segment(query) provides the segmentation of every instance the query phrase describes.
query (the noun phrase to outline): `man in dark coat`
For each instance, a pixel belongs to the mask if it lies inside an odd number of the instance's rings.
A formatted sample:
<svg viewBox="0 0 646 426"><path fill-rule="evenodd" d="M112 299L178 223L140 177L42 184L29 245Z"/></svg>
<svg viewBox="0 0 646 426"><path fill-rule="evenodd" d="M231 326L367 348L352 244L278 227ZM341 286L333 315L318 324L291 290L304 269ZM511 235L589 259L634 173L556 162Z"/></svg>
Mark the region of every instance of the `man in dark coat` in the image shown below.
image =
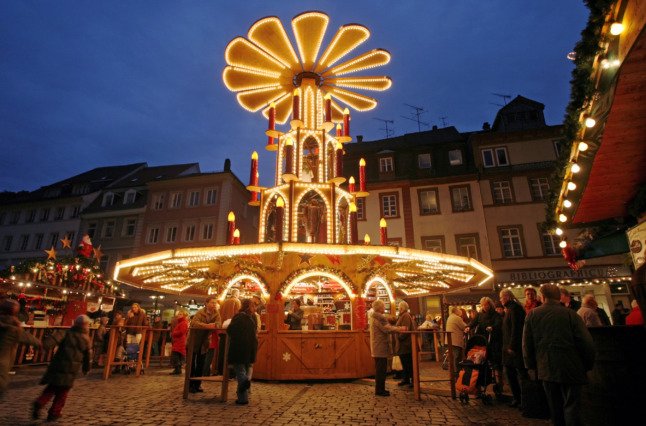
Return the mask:
<svg viewBox="0 0 646 426"><path fill-rule="evenodd" d="M544 300L544 304L530 312L526 317L523 338L523 354L526 368L537 371L538 379L542 381L547 396L553 425L580 425L580 405L582 385L587 382L586 372L593 368L595 353L593 339L582 320L573 309L567 308L559 303L560 293L558 286L545 283L540 290Z"/></svg>
<svg viewBox="0 0 646 426"><path fill-rule="evenodd" d="M249 299L244 299L239 312L233 317L230 324L227 329L227 335L229 339L228 364L233 365L238 384L237 389L237 397L236 404L248 404L248 393L251 383L250 378L253 364L256 358L258 343L256 330L257 328L255 317L256 305Z"/></svg>
<svg viewBox="0 0 646 426"><path fill-rule="evenodd" d="M80 315L75 319L74 324L66 333L55 333L43 340L43 348L47 350L55 346L59 346L40 383L47 385L42 394L33 404L32 416L34 420L38 418L42 408L54 397L53 403L48 414L48 421L54 421L61 417L61 412L66 400L68 392L72 387L78 372L82 369L84 375L90 371L91 351L91 345L89 334L90 318L85 315Z"/></svg>
<svg viewBox="0 0 646 426"><path fill-rule="evenodd" d="M203 374L206 355L209 348L210 335L213 331L221 326L221 319L216 298L213 296L208 296L205 302L205 306L196 313L190 322L192 339L193 351L191 360L186 360L192 364L191 377L201 376ZM189 392L193 393L202 392L201 381L197 380L190 380Z"/></svg>
<svg viewBox="0 0 646 426"><path fill-rule="evenodd" d="M522 355L522 338L525 319L525 310L516 299L513 293L510 289L502 289L499 296L505 310L502 327L502 359L505 372L513 395L513 399L509 405L515 407L521 405L521 385L528 377L527 372L524 366Z"/></svg>
<svg viewBox="0 0 646 426"><path fill-rule="evenodd" d="M577 312L581 307L581 302L577 301L578 300L573 299L569 291L564 287L560 287L560 301L562 305L571 309Z"/></svg>

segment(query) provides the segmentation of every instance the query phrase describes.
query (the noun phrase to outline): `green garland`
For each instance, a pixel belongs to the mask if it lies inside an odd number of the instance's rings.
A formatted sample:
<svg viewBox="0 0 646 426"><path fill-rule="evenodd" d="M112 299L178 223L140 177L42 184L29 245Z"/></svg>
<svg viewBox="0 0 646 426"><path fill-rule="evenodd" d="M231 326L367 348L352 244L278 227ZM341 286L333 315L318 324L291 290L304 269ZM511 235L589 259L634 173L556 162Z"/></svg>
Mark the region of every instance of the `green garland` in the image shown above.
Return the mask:
<svg viewBox="0 0 646 426"><path fill-rule="evenodd" d="M594 92L594 84L591 78L595 58L602 49L601 45L602 37L601 33L606 17L616 0L586 0L585 2L590 12L587 24L581 34L581 40L576 44L574 51L576 56L574 60L575 68L572 72L570 101L567 107L563 125L564 131L564 146L560 153L555 170L552 174L550 180L551 193L546 206L546 221L543 225L545 230L553 230L557 225L555 213L562 185L568 165L572 144L576 141L580 128L580 114L590 101Z"/></svg>

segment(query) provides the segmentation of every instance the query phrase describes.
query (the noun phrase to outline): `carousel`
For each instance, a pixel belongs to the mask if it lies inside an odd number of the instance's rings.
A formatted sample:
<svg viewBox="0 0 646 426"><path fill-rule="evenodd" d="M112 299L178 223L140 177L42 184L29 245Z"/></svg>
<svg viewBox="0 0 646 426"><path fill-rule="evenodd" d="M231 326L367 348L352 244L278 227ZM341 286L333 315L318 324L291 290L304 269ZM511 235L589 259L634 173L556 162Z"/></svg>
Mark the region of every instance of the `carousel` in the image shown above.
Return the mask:
<svg viewBox="0 0 646 426"><path fill-rule="evenodd" d="M350 142L350 110L363 111L373 109L378 101L354 90L384 91L391 86L389 77L367 75L363 72L388 64L391 54L378 48L343 60L370 37L367 27L355 24L341 26L320 54L330 18L322 12L306 12L295 17L291 23L297 51L279 19L274 17L263 18L252 25L246 37L237 37L226 47L223 79L226 87L236 93L239 104L250 112L262 112L268 122L266 149L276 154L276 172L272 188L259 186L258 153L252 153L249 189L251 195L249 204L259 207L259 231L257 244L240 245L234 215L229 216L229 245L170 250L118 262L114 279L128 285L167 293L200 296L215 295L222 301L229 297L233 289L239 289L242 297L260 296L264 303L257 361L254 367L254 378L277 380L351 378L365 377L374 373L370 353L366 313L375 299L381 298L390 309L396 299L444 293L484 284L494 276L489 268L470 258L387 245L387 222L383 219L374 227L379 229L379 245L371 244L369 237L358 239L356 198L366 197L365 161L360 161L358 181L343 175L343 144ZM294 298L301 301L304 314L299 330L289 330L285 319ZM284 125L283 132L276 125Z"/></svg>

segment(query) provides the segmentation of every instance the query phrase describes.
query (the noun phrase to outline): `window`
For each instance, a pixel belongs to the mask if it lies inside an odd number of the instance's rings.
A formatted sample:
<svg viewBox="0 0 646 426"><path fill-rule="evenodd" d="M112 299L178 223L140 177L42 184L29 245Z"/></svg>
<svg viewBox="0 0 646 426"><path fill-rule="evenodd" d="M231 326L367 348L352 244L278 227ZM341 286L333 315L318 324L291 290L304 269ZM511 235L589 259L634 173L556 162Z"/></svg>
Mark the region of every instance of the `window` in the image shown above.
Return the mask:
<svg viewBox="0 0 646 426"><path fill-rule="evenodd" d="M444 236L430 236L426 237L422 236L421 239L423 249L434 252L441 253L445 252L444 240Z"/></svg>
<svg viewBox="0 0 646 426"><path fill-rule="evenodd" d="M432 167L431 160L431 154L427 153L423 153L425 154L418 154L418 168L421 169L429 169Z"/></svg>
<svg viewBox="0 0 646 426"><path fill-rule="evenodd" d="M159 237L159 228L155 227L149 229L147 241L148 244L154 244L158 243Z"/></svg>
<svg viewBox="0 0 646 426"><path fill-rule="evenodd" d="M89 193L89 186L86 184L76 184L78 185L74 185L72 191L73 195L82 195L87 193L88 191Z"/></svg>
<svg viewBox="0 0 646 426"><path fill-rule="evenodd" d="M4 251L11 251L11 249L13 241L13 236L9 235L8 235L3 238L3 242L2 247Z"/></svg>
<svg viewBox="0 0 646 426"><path fill-rule="evenodd" d="M122 232L122 236L132 237L135 235L137 220L136 218L130 218L125 220Z"/></svg>
<svg viewBox="0 0 646 426"><path fill-rule="evenodd" d="M179 192L171 194L171 208L180 208L182 205L182 193Z"/></svg>
<svg viewBox="0 0 646 426"><path fill-rule="evenodd" d="M16 224L20 221L21 213L20 211L16 211L12 213L12 214L10 222L12 224Z"/></svg>
<svg viewBox="0 0 646 426"><path fill-rule="evenodd" d="M153 209L156 210L160 210L164 208L164 194L158 194L154 196L153 201Z"/></svg>
<svg viewBox="0 0 646 426"><path fill-rule="evenodd" d="M478 234L464 234L462 235L456 235L456 247L458 255L472 258L476 259L480 259L479 240Z"/></svg>
<svg viewBox="0 0 646 426"><path fill-rule="evenodd" d="M213 226L215 226L211 223L207 224L204 224L202 230L202 239L204 240L208 240L213 238Z"/></svg>
<svg viewBox="0 0 646 426"><path fill-rule="evenodd" d="M432 189L419 189L418 192L419 205L420 211L420 215L431 215L440 213L438 191L437 187Z"/></svg>
<svg viewBox="0 0 646 426"><path fill-rule="evenodd" d="M99 265L102 271L107 272L108 270L108 266L110 257L107 255L103 255L100 260L99 263Z"/></svg>
<svg viewBox="0 0 646 426"><path fill-rule="evenodd" d="M35 209L33 209L29 211L27 217L26 222L30 223L34 222L36 218L37 212Z"/></svg>
<svg viewBox="0 0 646 426"><path fill-rule="evenodd" d="M520 227L505 227L503 228L499 228L499 232L501 243L503 257L508 258L522 257L524 255L523 252L521 233Z"/></svg>
<svg viewBox="0 0 646 426"><path fill-rule="evenodd" d="M208 205L212 205L216 203L217 197L217 190L215 189L208 189L206 192L205 200L205 204Z"/></svg>
<svg viewBox="0 0 646 426"><path fill-rule="evenodd" d="M73 247L74 247L75 231L69 231L67 232L66 233L66 237L70 240Z"/></svg>
<svg viewBox="0 0 646 426"><path fill-rule="evenodd" d="M200 192L198 191L193 191L190 193L189 200L189 207L194 207L199 205Z"/></svg>
<svg viewBox="0 0 646 426"><path fill-rule="evenodd" d="M383 157L379 159L379 169L380 173L389 173L394 172L394 168L393 157Z"/></svg>
<svg viewBox="0 0 646 426"><path fill-rule="evenodd" d="M27 234L22 234L20 240L20 251L26 251L28 247L29 239L29 235Z"/></svg>
<svg viewBox="0 0 646 426"><path fill-rule="evenodd" d="M79 206L74 206L73 209L72 216L70 217L74 218L78 218L80 214L80 211L81 207Z"/></svg>
<svg viewBox="0 0 646 426"><path fill-rule="evenodd" d="M452 212L458 212L469 211L473 210L472 204L470 198L470 187L467 185L463 186L451 186L450 189L452 205Z"/></svg>
<svg viewBox="0 0 646 426"><path fill-rule="evenodd" d="M546 232L542 234L541 239L542 244L543 252L545 256L559 256L560 254L559 241L559 237L550 233Z"/></svg>
<svg viewBox="0 0 646 426"><path fill-rule="evenodd" d="M104 223L103 228L102 237L105 238L112 238L114 235L115 227L116 223L115 220L109 220Z"/></svg>
<svg viewBox="0 0 646 426"><path fill-rule="evenodd" d="M553 140L553 146L555 154L557 158L560 157L563 147L563 141L559 140L555 140L554 142Z"/></svg>
<svg viewBox="0 0 646 426"><path fill-rule="evenodd" d="M451 166L461 165L463 163L462 156L462 151L460 150L452 150L448 152L449 156L449 162Z"/></svg>
<svg viewBox="0 0 646 426"><path fill-rule="evenodd" d="M380 201L381 207L382 217L387 218L399 217L398 208L398 201L397 203L398 193L387 193L385 194L380 194Z"/></svg>
<svg viewBox="0 0 646 426"><path fill-rule="evenodd" d="M136 195L137 195L136 191L132 190L130 190L126 192L124 198L124 204L134 204L134 203L136 200Z"/></svg>
<svg viewBox="0 0 646 426"><path fill-rule="evenodd" d="M195 237L196 226L193 224L186 226L185 231L184 241L194 241Z"/></svg>
<svg viewBox="0 0 646 426"><path fill-rule="evenodd" d="M529 183L531 195L534 201L541 201L546 200L549 194L549 188L550 190L548 179L543 177L537 178L529 178Z"/></svg>
<svg viewBox="0 0 646 426"><path fill-rule="evenodd" d="M56 209L55 220L60 220L64 219L65 209L65 207L59 207Z"/></svg>
<svg viewBox="0 0 646 426"><path fill-rule="evenodd" d="M59 241L59 233L57 232L55 232L50 234L49 247L56 247Z"/></svg>
<svg viewBox="0 0 646 426"><path fill-rule="evenodd" d="M166 243L172 243L176 241L177 233L177 226L171 226L167 228L166 237Z"/></svg>
<svg viewBox="0 0 646 426"><path fill-rule="evenodd" d="M97 227L97 223L96 222L92 222L88 224L87 233L87 234L90 238L94 238L96 231Z"/></svg>
<svg viewBox="0 0 646 426"><path fill-rule="evenodd" d="M498 166L505 166L509 165L507 153L507 149L504 147L499 147L495 148L488 148L481 151L482 154L483 164L486 168Z"/></svg>
<svg viewBox="0 0 646 426"><path fill-rule="evenodd" d="M365 198L358 198L356 199L357 213L357 220L366 220L365 202Z"/></svg>
<svg viewBox="0 0 646 426"><path fill-rule="evenodd" d="M510 181L495 181L492 183L494 204L505 204L512 203L513 199L511 185Z"/></svg>
<svg viewBox="0 0 646 426"><path fill-rule="evenodd" d="M114 204L115 194L111 192L109 192L105 194L102 201L102 207L109 206L110 206Z"/></svg>
<svg viewBox="0 0 646 426"><path fill-rule="evenodd" d="M34 240L34 250L40 250L42 247L43 249L43 239L45 238L45 234L36 234L36 238Z"/></svg>
<svg viewBox="0 0 646 426"><path fill-rule="evenodd" d="M50 216L50 208L45 208L41 211L40 220L41 221L48 221Z"/></svg>

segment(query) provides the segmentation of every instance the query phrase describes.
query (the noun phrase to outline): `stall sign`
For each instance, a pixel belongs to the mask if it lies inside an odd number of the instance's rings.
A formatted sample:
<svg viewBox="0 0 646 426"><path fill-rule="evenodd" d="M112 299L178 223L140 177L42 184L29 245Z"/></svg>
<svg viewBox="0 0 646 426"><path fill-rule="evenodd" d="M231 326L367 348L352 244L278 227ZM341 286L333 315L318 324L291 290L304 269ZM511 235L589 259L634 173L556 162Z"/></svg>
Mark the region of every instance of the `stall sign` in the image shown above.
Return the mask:
<svg viewBox="0 0 646 426"><path fill-rule="evenodd" d="M632 228L627 230L627 237L629 242L629 246L635 269L639 268L646 260L646 221Z"/></svg>
<svg viewBox="0 0 646 426"><path fill-rule="evenodd" d="M497 282L515 282L519 283L528 282L541 282L568 279L600 279L616 277L625 277L631 275L630 270L627 266L623 265L611 266L585 267L578 270L564 269L549 269L523 270L503 272L497 272L496 275Z"/></svg>

